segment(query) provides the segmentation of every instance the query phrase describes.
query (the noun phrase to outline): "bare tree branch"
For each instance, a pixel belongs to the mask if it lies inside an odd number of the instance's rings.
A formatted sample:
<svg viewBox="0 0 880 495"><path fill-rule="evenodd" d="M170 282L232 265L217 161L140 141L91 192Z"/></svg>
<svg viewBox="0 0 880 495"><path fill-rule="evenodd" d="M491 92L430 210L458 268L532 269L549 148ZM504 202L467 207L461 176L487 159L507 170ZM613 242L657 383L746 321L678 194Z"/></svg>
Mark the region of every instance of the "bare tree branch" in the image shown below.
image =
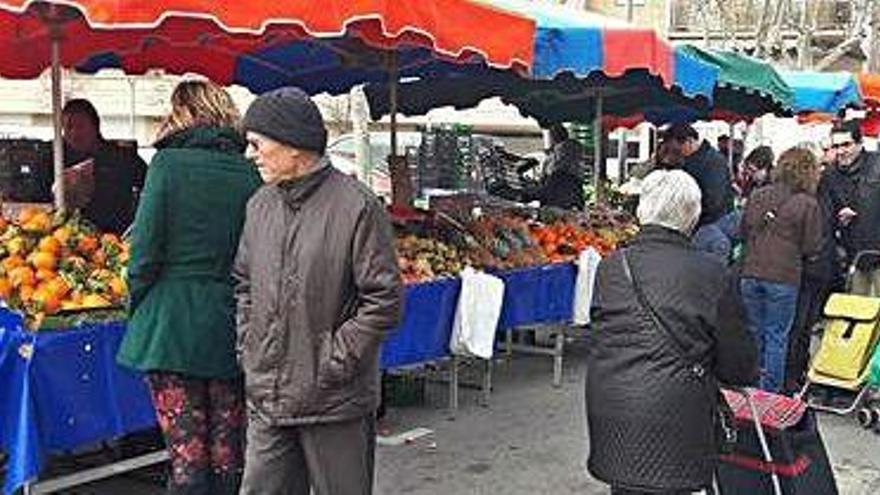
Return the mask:
<svg viewBox="0 0 880 495"><path fill-rule="evenodd" d="M828 54L815 64L815 69L820 71L828 68L844 56L853 48L858 46L862 40L862 35L851 37L831 50Z"/></svg>

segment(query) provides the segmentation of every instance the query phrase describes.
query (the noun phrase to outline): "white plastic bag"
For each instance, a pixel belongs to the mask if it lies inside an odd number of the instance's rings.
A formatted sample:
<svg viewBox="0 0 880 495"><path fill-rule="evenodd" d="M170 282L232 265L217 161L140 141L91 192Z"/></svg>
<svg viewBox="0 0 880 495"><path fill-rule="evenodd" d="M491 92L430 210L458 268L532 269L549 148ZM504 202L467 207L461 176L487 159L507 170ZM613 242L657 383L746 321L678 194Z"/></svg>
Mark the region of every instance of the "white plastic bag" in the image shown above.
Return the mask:
<svg viewBox="0 0 880 495"><path fill-rule="evenodd" d="M504 283L500 278L476 271L469 267L461 272L462 285L458 301L450 342L450 349L453 354L463 356L473 356L489 360L493 354L495 337L504 295Z"/></svg>
<svg viewBox="0 0 880 495"><path fill-rule="evenodd" d="M601 257L595 249L590 247L580 253L577 263L578 268L578 272L575 284L575 288L573 310L573 322L577 325L585 325L590 323L590 312L594 289L595 279L599 262L601 261Z"/></svg>

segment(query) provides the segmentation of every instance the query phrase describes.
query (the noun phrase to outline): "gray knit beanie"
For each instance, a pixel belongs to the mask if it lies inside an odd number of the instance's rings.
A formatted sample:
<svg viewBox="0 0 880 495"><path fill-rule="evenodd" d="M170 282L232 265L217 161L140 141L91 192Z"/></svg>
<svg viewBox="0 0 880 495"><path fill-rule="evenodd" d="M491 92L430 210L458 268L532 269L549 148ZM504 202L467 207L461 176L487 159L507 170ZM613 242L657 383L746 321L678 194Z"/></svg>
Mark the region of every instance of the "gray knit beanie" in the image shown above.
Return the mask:
<svg viewBox="0 0 880 495"><path fill-rule="evenodd" d="M243 119L243 130L256 132L294 148L312 151L323 155L327 142L327 132L319 109L305 92L295 87L284 87L260 95L248 108Z"/></svg>

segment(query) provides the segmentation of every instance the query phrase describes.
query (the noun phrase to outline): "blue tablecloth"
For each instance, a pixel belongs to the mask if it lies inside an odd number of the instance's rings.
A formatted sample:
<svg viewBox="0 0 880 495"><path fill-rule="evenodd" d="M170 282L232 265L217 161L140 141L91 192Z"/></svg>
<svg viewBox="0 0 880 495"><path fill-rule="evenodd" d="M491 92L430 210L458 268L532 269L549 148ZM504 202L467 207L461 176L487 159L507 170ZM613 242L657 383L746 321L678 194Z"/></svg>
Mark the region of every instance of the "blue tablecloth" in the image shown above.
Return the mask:
<svg viewBox="0 0 880 495"><path fill-rule="evenodd" d="M0 446L10 457L3 489L5 494L11 493L23 483L37 476L47 453L69 450L155 425L155 416L146 385L140 375L116 365L115 355L125 330L125 324L120 322L87 325L74 329L54 332L32 333L22 330L20 321L3 309L0 318L0 426Z"/></svg>
<svg viewBox="0 0 880 495"><path fill-rule="evenodd" d="M404 319L400 326L392 333L383 345L381 362L383 369L392 368L432 361L449 355L449 344L453 322L462 282L458 278L441 280L409 286L406 290L404 313Z"/></svg>
<svg viewBox="0 0 880 495"><path fill-rule="evenodd" d="M36 478L48 453L59 452L115 438L124 434L148 428L155 424L155 416L147 388L141 376L117 365L115 356L125 330L125 323L94 324L62 331L34 333L23 330L20 318L0 308L0 448L10 456L3 492L8 495L25 482ZM409 286L406 291L404 322L386 340L382 352L382 368L390 368L426 362L448 356L448 345L460 287L460 279L450 279Z"/></svg>
<svg viewBox="0 0 880 495"><path fill-rule="evenodd" d="M499 330L537 324L570 322L572 318L574 293L577 269L573 263L562 263L500 272L496 273L505 283L505 292L499 324Z"/></svg>

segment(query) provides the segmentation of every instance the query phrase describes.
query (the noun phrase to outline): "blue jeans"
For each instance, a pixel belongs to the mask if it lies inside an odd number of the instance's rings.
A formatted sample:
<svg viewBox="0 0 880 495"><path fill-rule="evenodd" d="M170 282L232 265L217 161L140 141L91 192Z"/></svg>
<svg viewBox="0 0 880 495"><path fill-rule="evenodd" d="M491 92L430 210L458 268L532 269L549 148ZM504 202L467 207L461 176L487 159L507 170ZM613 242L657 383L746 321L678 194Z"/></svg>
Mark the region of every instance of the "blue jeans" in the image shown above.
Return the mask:
<svg viewBox="0 0 880 495"><path fill-rule="evenodd" d="M780 392L784 385L789 334L797 311L798 286L752 278L743 278L740 284L743 301L746 308L748 323L758 347L758 353L761 369L760 388L772 392Z"/></svg>

